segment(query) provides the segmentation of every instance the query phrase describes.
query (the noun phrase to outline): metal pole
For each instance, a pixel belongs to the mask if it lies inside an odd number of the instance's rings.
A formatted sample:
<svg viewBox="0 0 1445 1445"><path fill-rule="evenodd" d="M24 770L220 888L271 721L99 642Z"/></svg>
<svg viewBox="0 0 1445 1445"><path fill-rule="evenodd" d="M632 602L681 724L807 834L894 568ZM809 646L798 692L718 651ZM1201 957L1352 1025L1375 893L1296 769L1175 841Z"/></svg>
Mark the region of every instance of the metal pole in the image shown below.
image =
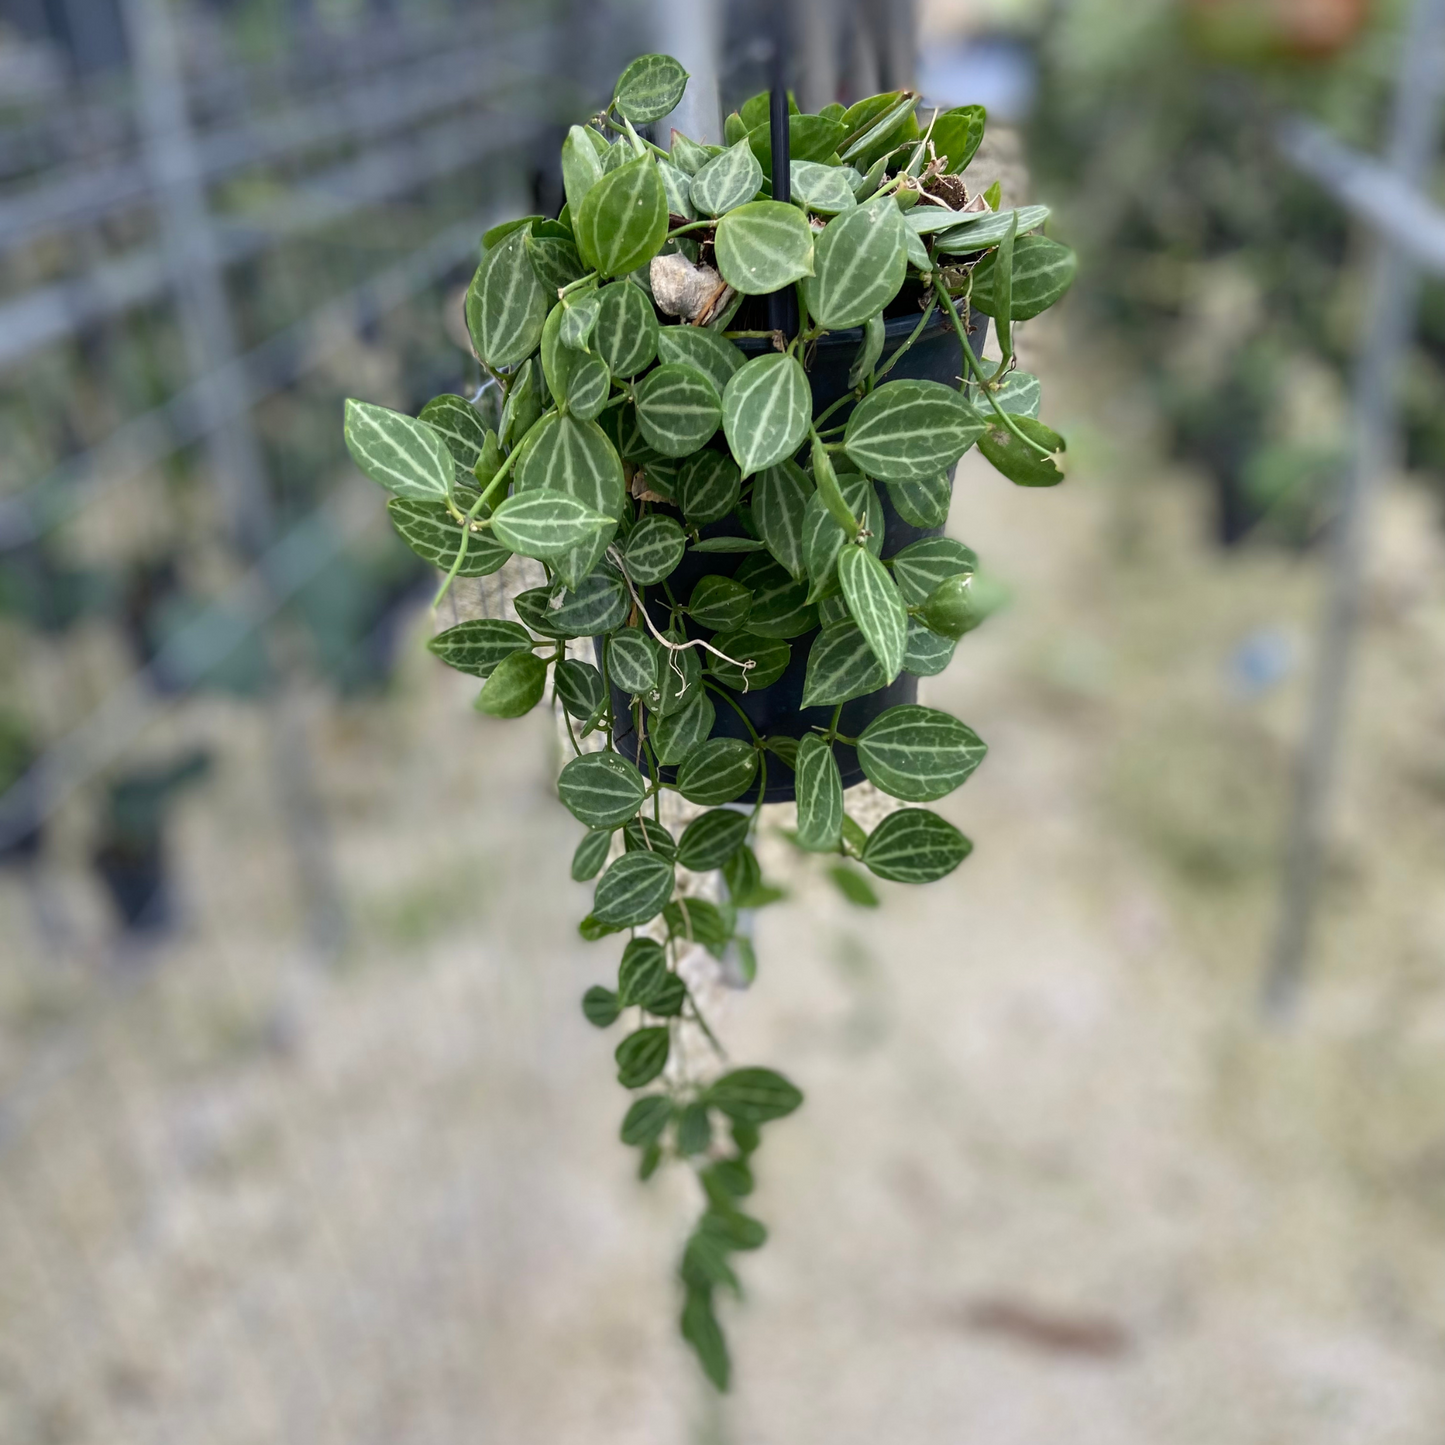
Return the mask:
<svg viewBox="0 0 1445 1445"><path fill-rule="evenodd" d="M1337 513L1330 532L1330 569L1310 716L1300 758L1286 850L1285 874L1275 948L1263 985L1265 1013L1280 1021L1289 1018L1297 1007L1315 916L1348 688L1357 645L1360 598L1374 497L1396 454L1397 371L1413 329L1419 271L1411 254L1386 235L1372 233L1367 292L1369 310L1368 329L1354 380L1354 437L1350 468L1342 483ZM1389 169L1412 191L1421 188L1435 152L1445 70L1445 0L1417 0L1404 38L1387 161Z"/></svg>
<svg viewBox="0 0 1445 1445"><path fill-rule="evenodd" d="M703 144L721 143L722 127L718 77L721 29L719 0L689 0L681 5L675 0L658 0L654 7L654 27L658 49L677 58L689 72L688 86L678 107L657 124L658 143L667 148L672 128Z"/></svg>

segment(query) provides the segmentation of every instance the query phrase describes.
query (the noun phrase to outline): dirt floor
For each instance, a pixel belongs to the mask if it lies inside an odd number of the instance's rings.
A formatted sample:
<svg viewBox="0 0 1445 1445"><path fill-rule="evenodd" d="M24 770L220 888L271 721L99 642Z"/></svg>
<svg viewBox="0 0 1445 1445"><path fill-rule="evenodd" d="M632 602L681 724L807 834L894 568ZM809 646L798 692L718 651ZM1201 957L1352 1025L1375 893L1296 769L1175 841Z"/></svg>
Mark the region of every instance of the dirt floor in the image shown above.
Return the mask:
<svg viewBox="0 0 1445 1445"><path fill-rule="evenodd" d="M1015 490L974 456L960 467L952 526L1013 594L924 697L965 717L991 745L981 772L940 806L977 844L956 876L923 891L887 886L877 912L850 908L813 867L774 849L792 900L758 916L758 983L727 996L717 1023L735 1060L780 1066L807 1091L806 1108L769 1132L755 1203L772 1239L741 1265L748 1298L726 1309L738 1384L718 1402L675 1335L674 1260L698 1201L679 1171L640 1186L615 1131L624 1106L605 1039L582 1021L577 997L614 967L616 944L577 940L588 892L566 877L577 826L550 795L559 746L549 717L493 724L470 711L474 685L428 658L419 614L393 693L369 704L308 706L351 936L332 964L307 948L296 881L255 713L217 701L189 707L151 741L212 740L223 764L181 810L175 848L186 922L163 946L118 952L83 867L85 817L67 815L43 875L0 878L0 1439L20 1445L505 1442L509 1445L870 1445L881 1440L996 1445L1425 1445L1445 1414L1445 897L1438 885L1445 798L1445 569L1433 506L1399 483L1381 520L1328 896L1303 1011L1292 1029L1266 1028L1256 1006L1275 900L1278 844L1320 579L1318 562L1264 549L1223 556L1208 546L1204 490L1163 466L1117 373L1055 330L1042 343L1050 415L1071 438L1072 474L1056 493Z"/></svg>

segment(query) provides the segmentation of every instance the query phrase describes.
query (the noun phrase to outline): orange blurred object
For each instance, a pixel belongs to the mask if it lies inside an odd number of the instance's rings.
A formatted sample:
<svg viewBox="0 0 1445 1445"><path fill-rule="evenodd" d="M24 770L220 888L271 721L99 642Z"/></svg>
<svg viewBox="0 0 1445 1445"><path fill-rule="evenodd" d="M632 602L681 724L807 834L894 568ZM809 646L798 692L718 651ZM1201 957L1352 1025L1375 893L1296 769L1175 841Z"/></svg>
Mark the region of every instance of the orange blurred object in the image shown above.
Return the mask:
<svg viewBox="0 0 1445 1445"><path fill-rule="evenodd" d="M1357 37L1369 18L1372 0L1185 0L1186 20L1192 40L1212 56L1237 61L1262 61L1274 59L1325 60L1333 57Z"/></svg>

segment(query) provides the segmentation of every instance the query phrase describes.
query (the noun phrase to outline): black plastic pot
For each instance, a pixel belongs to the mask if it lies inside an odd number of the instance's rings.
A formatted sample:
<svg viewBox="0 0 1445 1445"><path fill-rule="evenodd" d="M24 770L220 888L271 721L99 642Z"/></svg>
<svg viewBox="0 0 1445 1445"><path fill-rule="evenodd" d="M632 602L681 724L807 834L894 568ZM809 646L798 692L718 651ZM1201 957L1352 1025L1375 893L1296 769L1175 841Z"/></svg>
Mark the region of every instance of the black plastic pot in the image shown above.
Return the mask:
<svg viewBox="0 0 1445 1445"><path fill-rule="evenodd" d="M731 695L759 734L802 738L816 726L827 727L835 710L830 706L802 708L808 654L817 630L791 640L792 658L782 677L767 687ZM963 364L960 343L947 315L937 311L927 330L890 371L888 379L915 378L956 386ZM829 334L818 343L809 369L815 416L848 392L847 375L864 336L860 329ZM839 725L843 733L855 737L879 714L890 707L916 701L918 678L905 672L887 687L844 704ZM733 575L747 554L687 553L669 582L673 595L684 600L703 575ZM940 535L942 528L922 529L905 522L895 510L886 483L877 485L885 521L884 557L922 538ZM614 687L615 745L622 754L637 762L635 721L626 695ZM768 781L763 800L771 803L795 800L793 774L774 753L767 754ZM720 698L715 698L716 719L711 736L750 738L740 716ZM915 315L887 319L884 360L901 346L918 323ZM840 744L834 749L845 789L865 780L853 748ZM744 535L742 525L730 517L702 529L704 536ZM981 354L987 331L987 318L977 314L969 337L976 355ZM649 611L660 630L668 623L667 607L649 600ZM770 343L746 338L737 344L749 355L763 354ZM830 418L830 425L845 420L851 408L842 408ZM662 778L672 782L675 769L663 768ZM693 635L712 637L707 631L695 630Z"/></svg>

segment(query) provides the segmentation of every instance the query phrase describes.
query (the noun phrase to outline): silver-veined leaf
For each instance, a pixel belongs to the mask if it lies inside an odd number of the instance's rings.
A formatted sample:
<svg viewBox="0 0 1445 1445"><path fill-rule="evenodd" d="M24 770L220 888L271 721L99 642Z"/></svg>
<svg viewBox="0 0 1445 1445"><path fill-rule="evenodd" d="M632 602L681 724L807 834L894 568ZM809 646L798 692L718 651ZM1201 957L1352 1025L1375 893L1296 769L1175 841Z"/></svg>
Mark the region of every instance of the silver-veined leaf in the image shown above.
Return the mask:
<svg viewBox="0 0 1445 1445"><path fill-rule="evenodd" d="M676 108L683 95L689 74L675 58L664 54L648 54L636 58L625 67L618 79L613 98L613 107L636 126L660 119Z"/></svg>
<svg viewBox="0 0 1445 1445"><path fill-rule="evenodd" d="M754 482L752 496L752 515L758 531L772 556L797 580L806 576L803 542L804 515L813 487L807 475L792 460L784 460L759 473Z"/></svg>
<svg viewBox="0 0 1445 1445"><path fill-rule="evenodd" d="M599 311L592 334L592 346L615 376L630 378L642 371L656 357L659 328L653 306L644 292L630 280L623 280L604 287L600 293Z"/></svg>
<svg viewBox="0 0 1445 1445"><path fill-rule="evenodd" d="M576 355L570 368L565 391L566 406L570 415L582 421L593 421L605 405L610 392L611 378L606 365L599 357L587 354Z"/></svg>
<svg viewBox="0 0 1445 1445"><path fill-rule="evenodd" d="M796 580L766 553L747 558L735 575L735 580L751 590L752 600L747 622L748 630L759 636L774 639L790 639L811 631L817 624L817 610L809 603L807 582Z"/></svg>
<svg viewBox="0 0 1445 1445"><path fill-rule="evenodd" d="M443 439L464 479L470 482L473 470L487 445L488 431L480 415L474 407L462 397L454 394L442 394L429 401L419 413L418 420L433 428Z"/></svg>
<svg viewBox="0 0 1445 1445"><path fill-rule="evenodd" d="M693 366L709 378L721 396L733 375L744 363L745 357L736 345L709 329L683 325L671 325L658 328L657 353L663 363L685 363Z"/></svg>
<svg viewBox="0 0 1445 1445"><path fill-rule="evenodd" d="M456 561L462 538L462 530L443 503L396 497L387 502L387 511L394 528L413 551L439 570L450 572ZM466 554L457 573L460 577L478 577L496 572L511 556L511 551L486 532L471 534Z"/></svg>
<svg viewBox="0 0 1445 1445"><path fill-rule="evenodd" d="M881 311L863 322L864 338L850 367L847 382L850 389L856 388L873 373L882 354L886 340L886 324Z"/></svg>
<svg viewBox="0 0 1445 1445"><path fill-rule="evenodd" d="M937 156L945 161L947 174L958 174L964 170L977 152L984 136L987 116L985 108L979 104L955 108L936 118L932 125L931 141Z"/></svg>
<svg viewBox="0 0 1445 1445"><path fill-rule="evenodd" d="M715 720L715 706L699 686L691 689L691 701L675 712L662 716L654 716L651 722L651 739L660 764L670 766L678 765L710 736Z"/></svg>
<svg viewBox="0 0 1445 1445"><path fill-rule="evenodd" d="M951 467L986 430L986 422L956 391L938 382L912 379L887 382L866 396L849 417L844 434L845 452L866 475L886 480L914 480L932 478Z"/></svg>
<svg viewBox="0 0 1445 1445"><path fill-rule="evenodd" d="M727 440L744 478L793 455L805 438L811 414L811 397L807 376L795 358L776 352L757 357L745 363L729 381L723 399L723 425Z"/></svg>
<svg viewBox="0 0 1445 1445"><path fill-rule="evenodd" d="M602 922L627 926L645 923L660 913L671 895L674 884L674 866L659 854L651 851L636 851L625 853L614 861L603 874L596 887L592 914Z"/></svg>
<svg viewBox="0 0 1445 1445"><path fill-rule="evenodd" d="M652 585L671 575L680 561L686 548L686 535L676 520L661 513L650 513L639 521L627 538L624 556L628 573L635 582L641 585Z"/></svg>
<svg viewBox="0 0 1445 1445"><path fill-rule="evenodd" d="M868 779L883 791L908 802L926 802L941 798L961 785L978 768L986 753L986 745L970 727L940 710L914 704L904 704L887 709L866 726L857 743L858 758Z"/></svg>
<svg viewBox="0 0 1445 1445"><path fill-rule="evenodd" d="M809 734L800 740L795 762L797 809L797 842L805 850L821 852L839 852L844 808L841 774L831 745L816 734Z"/></svg>
<svg viewBox="0 0 1445 1445"><path fill-rule="evenodd" d="M666 1026L653 1026L637 1030L622 1040L615 1052L619 1083L628 1088L642 1087L660 1074L666 1064L670 1043L670 1035Z"/></svg>
<svg viewBox="0 0 1445 1445"><path fill-rule="evenodd" d="M792 113L789 118L789 151L791 160L821 162L834 154L846 132L840 124L819 115ZM766 115L748 131L747 139L767 178L771 179L773 172L770 119Z"/></svg>
<svg viewBox="0 0 1445 1445"><path fill-rule="evenodd" d="M753 603L753 594L740 582L710 572L706 577L700 577L687 602L687 615L701 627L705 627L714 632L734 632L746 622Z"/></svg>
<svg viewBox="0 0 1445 1445"><path fill-rule="evenodd" d="M573 124L561 148L561 163L564 187L569 213L574 217L578 214L587 194L602 177L602 168L600 156L587 130Z"/></svg>
<svg viewBox="0 0 1445 1445"><path fill-rule="evenodd" d="M499 619L469 619L439 633L427 641L428 649L450 667L473 676L485 678L507 657L518 651L531 651L535 641L521 624Z"/></svg>
<svg viewBox="0 0 1445 1445"><path fill-rule="evenodd" d="M616 524L612 517L599 512L576 498L563 492L541 488L512 495L499 504L492 517L492 528L500 540L513 551L542 560L552 560L589 543L596 537L609 534Z"/></svg>
<svg viewBox="0 0 1445 1445"><path fill-rule="evenodd" d="M1051 210L1045 206L1031 206L1008 211L967 213L956 218L960 222L941 230L937 238L938 249L953 254L965 254L990 248L997 245L1007 237L1015 215L1017 219L1017 234L1019 239L1048 219ZM911 221L914 211L906 219Z"/></svg>
<svg viewBox="0 0 1445 1445"><path fill-rule="evenodd" d="M957 641L932 630L916 617L910 617L909 622L903 670L916 676L927 677L938 675L945 670L952 659L957 647Z"/></svg>
<svg viewBox="0 0 1445 1445"><path fill-rule="evenodd" d="M595 878L605 864L611 847L612 829L600 829L587 832L575 850L569 874L575 882L584 882ZM587 1008L584 1001L584 1013Z"/></svg>
<svg viewBox="0 0 1445 1445"><path fill-rule="evenodd" d="M805 562L811 583L810 595L816 600L835 583L835 563L847 540L845 532L832 517L819 494L815 492L809 499L805 510L803 540ZM859 473L845 472L837 477L845 499L855 515L864 517L867 535L863 543L875 556L880 552L884 539L884 517L881 502L873 485Z"/></svg>
<svg viewBox="0 0 1445 1445"><path fill-rule="evenodd" d="M620 517L624 499L624 480L622 464L609 439L596 422L565 415L551 418L541 425L536 441L531 444L518 471L516 485L518 496L537 488L564 493L613 519Z"/></svg>
<svg viewBox="0 0 1445 1445"><path fill-rule="evenodd" d="M709 161L693 175L689 195L695 208L704 215L720 216L751 201L762 187L764 178L761 166L744 139Z"/></svg>
<svg viewBox="0 0 1445 1445"><path fill-rule="evenodd" d="M758 755L750 744L734 738L711 738L693 749L678 768L677 787L687 801L707 806L717 805L733 801L747 791L758 770Z"/></svg>
<svg viewBox="0 0 1445 1445"><path fill-rule="evenodd" d="M725 658L713 653L708 654L708 670L722 683L735 691L748 692L768 687L783 675L791 659L791 646L786 640L765 638L748 629L716 635L712 644Z"/></svg>
<svg viewBox="0 0 1445 1445"><path fill-rule="evenodd" d="M599 315L603 293L596 290L582 290L563 298L561 305L562 315L559 338L563 346L576 350L586 350Z"/></svg>
<svg viewBox="0 0 1445 1445"><path fill-rule="evenodd" d="M855 622L848 620L823 628L814 641L809 653L802 703L804 707L834 705L880 690L888 681L881 664Z"/></svg>
<svg viewBox="0 0 1445 1445"><path fill-rule="evenodd" d="M570 716L585 722L598 714L605 702L601 674L592 664L576 659L564 659L556 664L554 671L554 682L558 698Z"/></svg>
<svg viewBox="0 0 1445 1445"><path fill-rule="evenodd" d="M456 474L452 454L443 436L427 423L391 409L348 398L345 408L344 436L349 451L359 468L372 480L398 497L427 501L438 501L450 495Z"/></svg>
<svg viewBox="0 0 1445 1445"><path fill-rule="evenodd" d="M577 820L591 828L619 826L635 815L645 799L647 788L641 774L634 765L613 752L598 752L574 758L562 769L558 782L559 797Z"/></svg>
<svg viewBox="0 0 1445 1445"><path fill-rule="evenodd" d="M691 365L680 363L664 363L648 373L636 388L635 399L638 423L649 445L666 457L684 457L696 452L716 431L721 421L722 409L718 391L708 377Z"/></svg>
<svg viewBox="0 0 1445 1445"><path fill-rule="evenodd" d="M680 500L684 514L689 522L700 525L715 521L728 514L738 503L741 487L741 474L731 458L721 452L704 450L691 457L683 467L679 479Z"/></svg>
<svg viewBox="0 0 1445 1445"><path fill-rule="evenodd" d="M700 872L720 868L746 840L751 823L750 815L728 809L713 809L693 819L684 830L678 846L677 861L689 870Z"/></svg>
<svg viewBox="0 0 1445 1445"><path fill-rule="evenodd" d="M657 643L640 628L627 628L619 631L608 640L606 662L609 679L624 692L639 695L652 691L657 685L659 676L660 649Z"/></svg>
<svg viewBox="0 0 1445 1445"><path fill-rule="evenodd" d="M833 215L854 209L858 204L851 185L855 174L851 170L807 160L793 160L790 167L792 200L803 205L806 210L822 215Z"/></svg>
<svg viewBox="0 0 1445 1445"><path fill-rule="evenodd" d="M547 619L555 633L569 637L592 636L611 631L627 620L631 607L631 598L621 578L611 568L600 568L585 577L579 589L564 591L548 609Z"/></svg>
<svg viewBox="0 0 1445 1445"><path fill-rule="evenodd" d="M582 260L604 277L624 276L644 265L660 251L667 235L668 209L664 185L654 158L649 154L624 163L602 177L587 193L574 219L574 231Z"/></svg>
<svg viewBox="0 0 1445 1445"><path fill-rule="evenodd" d="M553 297L565 287L582 278L587 271L572 240L557 236L538 237L533 231L526 235L525 246L528 258L539 281L548 297Z"/></svg>
<svg viewBox="0 0 1445 1445"><path fill-rule="evenodd" d="M676 166L659 158L657 162L659 173L663 181L669 212L686 220L695 219L695 211L690 198L690 177Z"/></svg>
<svg viewBox="0 0 1445 1445"><path fill-rule="evenodd" d="M1012 320L1027 320L1036 316L1059 300L1072 284L1077 265L1077 257L1073 251L1048 237L1031 235L1020 237L1015 243L1012 265L1012 291L1010 312ZM991 316L996 315L993 289L996 254L989 254L974 268L971 301L973 308Z"/></svg>
<svg viewBox="0 0 1445 1445"><path fill-rule="evenodd" d="M725 281L744 295L767 294L813 274L814 242L807 219L795 206L763 199L730 210L719 222L714 241L718 269Z"/></svg>
<svg viewBox="0 0 1445 1445"><path fill-rule="evenodd" d="M908 617L903 600L889 572L877 558L861 546L846 546L837 561L839 579L852 616L882 665L886 682L892 682L902 668L905 649Z"/></svg>
<svg viewBox="0 0 1445 1445"><path fill-rule="evenodd" d="M468 289L465 306L468 328L478 355L491 368L511 366L529 356L538 346L548 307L548 296L533 267L526 250L527 230L514 231L501 244L484 256Z"/></svg>
<svg viewBox="0 0 1445 1445"><path fill-rule="evenodd" d="M696 647L680 647L667 649L662 659L657 690L647 695L645 701L649 711L660 716L666 716L686 708L702 690L702 667ZM687 639L674 630L665 635L670 643L683 644Z"/></svg>
<svg viewBox="0 0 1445 1445"><path fill-rule="evenodd" d="M813 276L805 282L804 293L809 313L817 323L834 330L861 326L871 317L881 312L897 295L907 274L907 258L904 223L892 196L883 196L829 222L817 242Z"/></svg>
<svg viewBox="0 0 1445 1445"><path fill-rule="evenodd" d="M918 606L947 578L962 574L972 574L977 568L977 555L969 548L949 537L923 538L900 550L889 562L899 590L908 606Z"/></svg>
<svg viewBox="0 0 1445 1445"><path fill-rule="evenodd" d="M547 661L527 651L515 651L505 658L491 671L474 705L477 711L500 718L514 718L524 715L540 702L545 689Z"/></svg>
<svg viewBox="0 0 1445 1445"><path fill-rule="evenodd" d="M972 843L947 821L925 809L904 809L885 818L869 837L861 860L875 875L890 881L913 884L933 882L952 872L972 850Z"/></svg>
<svg viewBox="0 0 1445 1445"><path fill-rule="evenodd" d="M918 480L890 482L886 484L894 506L903 520L916 527L925 528L941 527L946 522L951 504L952 479L946 472L936 477Z"/></svg>
<svg viewBox="0 0 1445 1445"><path fill-rule="evenodd" d="M672 163L690 177L695 176L712 157L714 149L693 140L674 128L671 133L670 152Z"/></svg>
<svg viewBox="0 0 1445 1445"><path fill-rule="evenodd" d="M706 1091L704 1098L709 1105L716 1108L736 1123L757 1125L778 1120L795 1111L803 1101L803 1094L781 1075L770 1069L752 1067L730 1071L714 1082Z"/></svg>

